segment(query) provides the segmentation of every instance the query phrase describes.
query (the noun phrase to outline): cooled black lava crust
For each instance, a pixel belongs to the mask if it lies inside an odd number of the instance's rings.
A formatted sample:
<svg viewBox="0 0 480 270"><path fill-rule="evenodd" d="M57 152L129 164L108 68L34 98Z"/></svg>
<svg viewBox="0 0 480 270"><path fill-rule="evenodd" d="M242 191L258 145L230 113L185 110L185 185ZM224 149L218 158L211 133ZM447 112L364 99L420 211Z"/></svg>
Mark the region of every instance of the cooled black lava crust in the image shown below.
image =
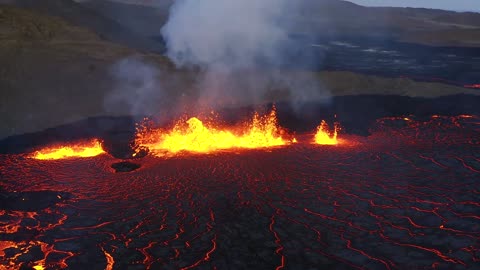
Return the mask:
<svg viewBox="0 0 480 270"><path fill-rule="evenodd" d="M385 117L366 121L369 135L341 134L342 144L335 146L321 146L310 144L313 134L306 133L298 136L299 144L262 150L224 152L206 155L187 154L171 158L146 157L134 160L141 167L127 173L115 173L111 166L120 160L107 154L92 158L49 161L32 160L22 153L0 154L0 172L3 194L0 215L0 264L15 267L32 267L41 265L49 269L237 269L478 269L480 262L480 143L480 117L473 115L443 116L433 115ZM19 207L2 207L8 198L22 201ZM44 192L40 205L35 199Z"/></svg>

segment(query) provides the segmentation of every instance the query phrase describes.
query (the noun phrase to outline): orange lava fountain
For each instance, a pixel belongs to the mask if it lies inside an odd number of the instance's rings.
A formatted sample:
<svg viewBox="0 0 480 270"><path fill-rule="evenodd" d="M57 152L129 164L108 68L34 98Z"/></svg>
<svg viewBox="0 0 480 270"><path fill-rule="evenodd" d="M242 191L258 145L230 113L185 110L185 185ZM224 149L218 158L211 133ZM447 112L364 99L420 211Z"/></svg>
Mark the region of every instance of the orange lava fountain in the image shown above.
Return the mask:
<svg viewBox="0 0 480 270"><path fill-rule="evenodd" d="M252 120L237 128L227 129L219 128L218 125L210 121L206 123L195 117L190 118L186 121L178 121L171 130L153 129L147 129L139 130L137 134L136 144L141 147L146 147L156 156L163 156L175 154L184 151L198 153L210 153L218 150L233 149L252 149L286 145L295 141L281 137L286 134L284 130L278 126L275 109L268 114L262 117L255 113Z"/></svg>
<svg viewBox="0 0 480 270"><path fill-rule="evenodd" d="M317 144L322 145L337 145L338 143L338 137L337 139L338 133L338 124L335 124L333 134L330 133L328 125L323 119L321 123L317 128L317 131L314 138L314 142Z"/></svg>
<svg viewBox="0 0 480 270"><path fill-rule="evenodd" d="M35 152L31 158L42 160L51 160L71 158L78 157L86 158L87 157L93 157L105 153L101 145L100 141L95 139L89 142L81 143L70 145L54 147L48 147Z"/></svg>

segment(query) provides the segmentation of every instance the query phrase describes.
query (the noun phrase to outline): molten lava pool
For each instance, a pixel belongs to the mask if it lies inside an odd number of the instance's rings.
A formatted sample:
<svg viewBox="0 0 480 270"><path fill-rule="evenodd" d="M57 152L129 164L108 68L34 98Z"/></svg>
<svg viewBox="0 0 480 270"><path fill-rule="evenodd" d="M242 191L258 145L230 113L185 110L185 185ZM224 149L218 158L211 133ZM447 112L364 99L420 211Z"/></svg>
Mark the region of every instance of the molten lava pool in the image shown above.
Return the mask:
<svg viewBox="0 0 480 270"><path fill-rule="evenodd" d="M120 161L106 154L85 158L72 158L56 160L37 160L25 155L0 155L0 164L4 206L0 212L0 269L186 269L479 269L480 259L480 118L473 116L443 117L438 115L424 120L410 116L379 119L371 128L371 136L364 137L341 134L342 143L335 145L312 144L315 134L298 135L298 143L263 149L224 151L201 155L183 155L166 158L151 156L130 161L138 165L136 170L117 174L112 166Z"/></svg>

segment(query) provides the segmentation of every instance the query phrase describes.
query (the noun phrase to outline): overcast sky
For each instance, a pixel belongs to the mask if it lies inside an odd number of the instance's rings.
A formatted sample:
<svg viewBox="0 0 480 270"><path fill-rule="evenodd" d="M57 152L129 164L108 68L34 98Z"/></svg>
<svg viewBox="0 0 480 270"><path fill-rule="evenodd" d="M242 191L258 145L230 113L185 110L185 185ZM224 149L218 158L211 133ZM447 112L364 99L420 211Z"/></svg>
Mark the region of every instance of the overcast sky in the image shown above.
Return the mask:
<svg viewBox="0 0 480 270"><path fill-rule="evenodd" d="M346 0L354 3L367 6L384 6L411 7L415 7L432 8L449 10L462 11L471 11L480 12L480 0ZM130 3L143 4L147 5L164 2L170 2L173 0L112 0L114 1ZM78 2L87 0L74 0Z"/></svg>
<svg viewBox="0 0 480 270"><path fill-rule="evenodd" d="M473 11L480 12L480 0L348 0L361 5L372 6L394 6L407 7L405 6L414 7L418 7L433 8L450 10L461 11Z"/></svg>

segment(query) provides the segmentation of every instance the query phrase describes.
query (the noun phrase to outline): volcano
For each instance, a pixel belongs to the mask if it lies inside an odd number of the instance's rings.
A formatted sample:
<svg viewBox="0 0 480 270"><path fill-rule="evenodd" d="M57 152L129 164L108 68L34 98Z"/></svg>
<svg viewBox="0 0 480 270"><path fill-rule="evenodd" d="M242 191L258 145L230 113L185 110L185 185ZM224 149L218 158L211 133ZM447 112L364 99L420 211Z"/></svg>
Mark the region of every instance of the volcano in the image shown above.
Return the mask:
<svg viewBox="0 0 480 270"><path fill-rule="evenodd" d="M180 44L196 44L214 53L209 65L192 62L183 67L163 54L168 39L158 36L171 3L206 3L215 1L168 1L152 10L150 1L137 5L106 1L34 0L0 0L0 116L0 270L35 269L360 269L480 269L480 96L479 87L480 64L479 43L480 15L421 9L368 8L337 0L308 1L298 10L286 8L286 13L271 19L251 11L275 11L276 5L229 10L205 8L205 14L175 30L171 35L191 28L194 39ZM260 38L257 49L235 50L236 46L249 45L249 35L240 35L224 47L224 58L213 42L223 42L246 30L255 30L255 38ZM217 13L227 20L214 20L211 26L239 25L235 32L199 26ZM201 78L217 78L228 85L201 83ZM279 42L268 48L271 33L281 33ZM193 49L175 55L183 62ZM267 27L245 26L251 21ZM287 19L293 25L278 27ZM195 18L188 12L181 18ZM244 1L252 5L261 1ZM211 38L216 33L227 34Z"/></svg>
<svg viewBox="0 0 480 270"><path fill-rule="evenodd" d="M478 182L480 178L480 117L469 114L450 116L433 114L422 115L379 116L364 126L369 135L356 135L348 121L339 130L326 129L326 122L318 118L310 131L296 131L296 142L269 148L223 150L206 153L184 153L170 156L149 155L120 163L109 151L88 157L72 157L53 160L32 158L31 151L20 153L3 153L0 158L3 194L0 229L0 261L7 269L232 269L475 269L480 262L480 227ZM321 129L331 138L337 131L340 144L320 145L313 142ZM293 131L284 108L278 107L279 123ZM78 149L89 144L73 144ZM340 114L337 121L348 118Z"/></svg>

